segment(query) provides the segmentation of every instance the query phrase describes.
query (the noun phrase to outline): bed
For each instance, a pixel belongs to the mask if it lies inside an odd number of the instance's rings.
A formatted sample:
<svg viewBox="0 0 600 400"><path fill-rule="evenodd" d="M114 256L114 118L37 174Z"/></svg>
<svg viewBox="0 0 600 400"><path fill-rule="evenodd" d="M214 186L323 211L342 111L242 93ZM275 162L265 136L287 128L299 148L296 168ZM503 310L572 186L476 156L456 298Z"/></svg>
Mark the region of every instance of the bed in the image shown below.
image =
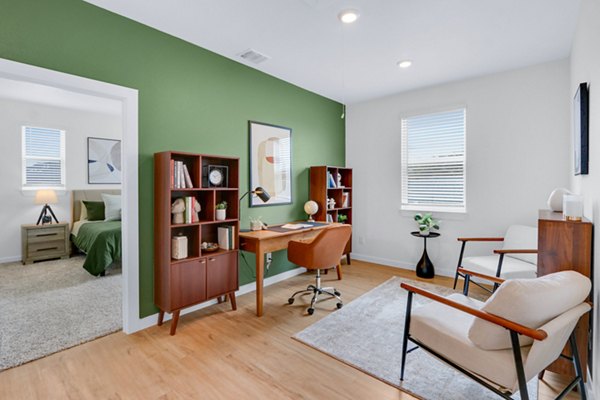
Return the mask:
<svg viewBox="0 0 600 400"><path fill-rule="evenodd" d="M74 246L82 252L86 254L86 258L83 267L86 271L95 276L104 276L107 269L121 261L121 221L96 221L80 220L81 213L82 201L102 201L101 193L112 194L120 194L120 190L76 190L72 191L71 202L72 217L71 240Z"/></svg>

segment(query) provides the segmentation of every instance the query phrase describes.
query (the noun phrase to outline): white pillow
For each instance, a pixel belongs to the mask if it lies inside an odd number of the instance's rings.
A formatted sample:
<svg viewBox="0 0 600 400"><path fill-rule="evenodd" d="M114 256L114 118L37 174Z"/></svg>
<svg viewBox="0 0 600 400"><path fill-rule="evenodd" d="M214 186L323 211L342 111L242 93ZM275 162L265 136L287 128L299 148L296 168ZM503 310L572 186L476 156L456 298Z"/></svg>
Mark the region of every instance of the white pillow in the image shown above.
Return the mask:
<svg viewBox="0 0 600 400"><path fill-rule="evenodd" d="M87 209L85 205L81 199L80 202L80 215L79 220L82 221L86 221L87 219Z"/></svg>
<svg viewBox="0 0 600 400"><path fill-rule="evenodd" d="M110 221L121 220L121 195L114 195L102 193L101 195L105 205L105 217L104 221Z"/></svg>
<svg viewBox="0 0 600 400"><path fill-rule="evenodd" d="M580 304L587 298L591 288L591 281L585 276L577 272L569 270L554 273L533 279L515 279L505 281L490 298L486 301L481 310L523 325L532 329L536 329L563 313ZM510 332L504 328L479 318L475 318L468 332L469 339L476 345L485 350L497 350L511 348ZM519 340L521 346L530 345L534 340L526 336L520 335Z"/></svg>
<svg viewBox="0 0 600 400"><path fill-rule="evenodd" d="M503 249L537 249L538 237L538 230L534 227L519 225L513 225L508 228L504 238ZM507 256L527 262L532 264L537 265L537 254L507 254Z"/></svg>

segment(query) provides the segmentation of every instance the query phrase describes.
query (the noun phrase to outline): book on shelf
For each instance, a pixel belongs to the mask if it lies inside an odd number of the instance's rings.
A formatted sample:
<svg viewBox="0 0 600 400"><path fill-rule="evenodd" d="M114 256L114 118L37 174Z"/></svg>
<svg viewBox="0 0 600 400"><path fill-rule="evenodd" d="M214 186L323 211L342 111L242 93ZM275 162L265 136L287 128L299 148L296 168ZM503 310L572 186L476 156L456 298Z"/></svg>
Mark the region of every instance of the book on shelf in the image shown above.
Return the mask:
<svg viewBox="0 0 600 400"><path fill-rule="evenodd" d="M344 192L342 195L342 207L346 208L349 207L349 194L348 192Z"/></svg>
<svg viewBox="0 0 600 400"><path fill-rule="evenodd" d="M332 174L329 171L327 172L328 176L328 187L331 188L336 188L336 184Z"/></svg>
<svg viewBox="0 0 600 400"><path fill-rule="evenodd" d="M183 170L186 186L189 188L193 188L193 184L188 170L187 165L183 164Z"/></svg>
<svg viewBox="0 0 600 400"><path fill-rule="evenodd" d="M217 228L218 242L220 248L224 250L231 250L235 249L235 226L228 225L226 226L221 226Z"/></svg>
<svg viewBox="0 0 600 400"><path fill-rule="evenodd" d="M328 213L326 216L326 222L328 222L333 223L333 219L332 215Z"/></svg>

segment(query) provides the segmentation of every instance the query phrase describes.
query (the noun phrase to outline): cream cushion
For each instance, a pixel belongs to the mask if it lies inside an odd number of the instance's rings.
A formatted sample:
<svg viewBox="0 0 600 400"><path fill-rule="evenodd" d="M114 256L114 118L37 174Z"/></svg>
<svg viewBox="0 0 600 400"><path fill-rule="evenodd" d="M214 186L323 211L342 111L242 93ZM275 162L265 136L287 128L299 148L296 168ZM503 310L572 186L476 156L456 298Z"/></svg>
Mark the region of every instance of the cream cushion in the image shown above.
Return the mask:
<svg viewBox="0 0 600 400"><path fill-rule="evenodd" d="M519 249L537 249L538 237L538 232L537 228L533 227L518 225L511 225L508 229L504 237L503 247L501 248L510 250ZM509 257L527 262L536 265L537 263L537 254L507 254L505 258Z"/></svg>
<svg viewBox="0 0 600 400"><path fill-rule="evenodd" d="M505 281L485 303L481 308L481 310L512 321L533 329L537 329L544 324L568 310L582 303L587 297L591 288L591 282L586 276L574 271L562 271L534 279L517 279ZM468 334L469 339L477 346L486 350L494 350L511 349L511 344L509 331L497 325L481 319L475 319L470 327ZM525 336L520 336L520 342L521 346L531 344L533 340Z"/></svg>
<svg viewBox="0 0 600 400"><path fill-rule="evenodd" d="M484 377L493 377L493 382L504 388L512 389L515 385L517 378L512 350L487 351L475 345L469 338L469 328L477 318L469 314L437 302L432 302L414 309L411 314L410 327L410 333L413 338L468 370ZM446 298L478 309L485 304L460 294L452 294ZM530 346L520 348L524 360L526 362Z"/></svg>
<svg viewBox="0 0 600 400"><path fill-rule="evenodd" d="M121 220L121 195L115 195L103 193L101 194L105 207L105 221L110 221Z"/></svg>
<svg viewBox="0 0 600 400"><path fill-rule="evenodd" d="M527 279L537 278L537 266L515 258L508 257L504 257L500 277L504 279L518 279L520 278ZM465 269L491 276L496 276L499 259L499 255L494 255L490 256L486 256L470 257L463 259L462 265Z"/></svg>

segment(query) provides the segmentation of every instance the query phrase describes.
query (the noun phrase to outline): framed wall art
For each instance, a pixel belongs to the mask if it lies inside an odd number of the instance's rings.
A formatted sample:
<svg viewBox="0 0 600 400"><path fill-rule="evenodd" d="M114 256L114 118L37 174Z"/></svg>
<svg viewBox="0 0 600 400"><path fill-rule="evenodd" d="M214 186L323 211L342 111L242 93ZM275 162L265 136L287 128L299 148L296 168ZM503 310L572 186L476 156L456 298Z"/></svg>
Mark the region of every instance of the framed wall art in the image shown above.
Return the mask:
<svg viewBox="0 0 600 400"><path fill-rule="evenodd" d="M250 196L250 207L287 204L292 204L292 182L291 173L292 163L291 140L292 129L284 127L251 121L249 121L250 167L250 191L260 186L270 195L270 199L265 202L255 196Z"/></svg>
<svg viewBox="0 0 600 400"><path fill-rule="evenodd" d="M121 140L88 137L88 184L121 184Z"/></svg>
<svg viewBox="0 0 600 400"><path fill-rule="evenodd" d="M587 83L581 83L578 87L573 102L573 115L574 127L573 131L574 147L574 175L587 175L589 162L589 92Z"/></svg>

